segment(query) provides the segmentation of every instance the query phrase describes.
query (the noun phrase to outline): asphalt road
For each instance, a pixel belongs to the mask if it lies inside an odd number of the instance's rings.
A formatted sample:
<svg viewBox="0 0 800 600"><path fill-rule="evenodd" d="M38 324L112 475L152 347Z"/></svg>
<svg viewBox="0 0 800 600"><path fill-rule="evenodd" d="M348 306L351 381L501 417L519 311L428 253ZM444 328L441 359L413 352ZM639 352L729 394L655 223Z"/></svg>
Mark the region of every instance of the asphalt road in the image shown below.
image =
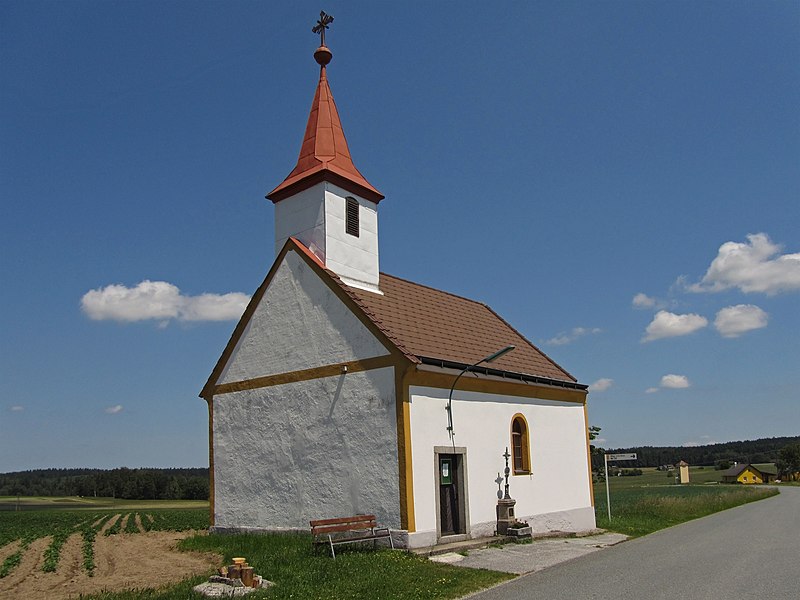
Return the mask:
<svg viewBox="0 0 800 600"><path fill-rule="evenodd" d="M471 600L521 600L594 599L633 600L718 599L798 600L800 593L800 487L784 487L778 496L721 512L623 543L515 580L470 597Z"/></svg>

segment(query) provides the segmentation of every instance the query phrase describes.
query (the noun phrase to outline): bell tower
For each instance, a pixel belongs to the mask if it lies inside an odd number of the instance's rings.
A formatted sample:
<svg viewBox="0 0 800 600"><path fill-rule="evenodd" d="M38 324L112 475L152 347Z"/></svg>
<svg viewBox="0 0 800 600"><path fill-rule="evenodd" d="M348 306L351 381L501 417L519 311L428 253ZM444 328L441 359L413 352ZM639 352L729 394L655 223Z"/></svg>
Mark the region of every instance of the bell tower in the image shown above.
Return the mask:
<svg viewBox="0 0 800 600"><path fill-rule="evenodd" d="M321 44L313 55L320 68L320 74L297 163L286 179L266 196L275 206L275 245L277 254L289 237L295 237L317 256L326 267L336 273L346 284L379 293L378 223L377 206L384 196L366 180L353 163L327 77L327 67L333 56L325 44L325 31L334 18L322 12L313 32L321 34Z"/></svg>

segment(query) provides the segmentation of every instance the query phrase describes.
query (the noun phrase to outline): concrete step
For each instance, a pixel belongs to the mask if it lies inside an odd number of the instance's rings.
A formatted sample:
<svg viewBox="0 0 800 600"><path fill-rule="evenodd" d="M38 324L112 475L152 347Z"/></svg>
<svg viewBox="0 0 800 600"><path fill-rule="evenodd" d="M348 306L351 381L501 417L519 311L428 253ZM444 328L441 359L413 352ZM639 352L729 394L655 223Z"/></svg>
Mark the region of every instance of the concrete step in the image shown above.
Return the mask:
<svg viewBox="0 0 800 600"><path fill-rule="evenodd" d="M488 547L493 544L499 544L508 543L512 539L506 536L492 536L452 542L425 547L411 549L410 552L423 556L432 556L452 552L456 553L469 550Z"/></svg>
<svg viewBox="0 0 800 600"><path fill-rule="evenodd" d="M410 552L422 556L433 556L452 552L456 553L469 550L489 547L490 545L512 543L516 541L516 538L510 536L494 535L496 536L478 538L453 542L449 542L432 546L411 549ZM606 531L602 529L594 529L580 532L565 532L561 531L539 532L533 532L532 539L567 538L579 538L601 534Z"/></svg>

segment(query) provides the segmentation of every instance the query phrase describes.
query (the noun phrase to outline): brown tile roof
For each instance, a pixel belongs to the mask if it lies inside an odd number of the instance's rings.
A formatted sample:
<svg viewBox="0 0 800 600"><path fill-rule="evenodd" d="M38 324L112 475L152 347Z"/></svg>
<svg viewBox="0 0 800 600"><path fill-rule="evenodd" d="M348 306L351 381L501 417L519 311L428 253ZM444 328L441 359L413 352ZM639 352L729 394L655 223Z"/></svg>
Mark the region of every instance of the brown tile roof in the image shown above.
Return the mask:
<svg viewBox="0 0 800 600"><path fill-rule="evenodd" d="M379 202L384 196L366 180L353 163L335 103L326 76L326 68L324 64L320 67L320 78L312 104L297 164L285 180L266 196L270 200L277 202L322 181L329 181L374 202Z"/></svg>
<svg viewBox="0 0 800 600"><path fill-rule="evenodd" d="M568 382L576 382L575 378L544 354L485 304L382 273L379 284L383 295L345 286L372 319L389 337L398 341L404 350L415 356L466 365L473 364L493 352L511 344L516 346L515 350L484 366L503 371Z"/></svg>

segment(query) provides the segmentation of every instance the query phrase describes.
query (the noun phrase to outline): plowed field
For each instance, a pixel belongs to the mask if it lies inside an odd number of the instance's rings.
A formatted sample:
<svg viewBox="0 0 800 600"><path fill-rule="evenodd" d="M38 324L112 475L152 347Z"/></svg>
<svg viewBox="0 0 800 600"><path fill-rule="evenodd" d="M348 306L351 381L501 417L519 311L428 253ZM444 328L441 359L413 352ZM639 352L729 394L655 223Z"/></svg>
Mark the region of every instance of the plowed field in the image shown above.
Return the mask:
<svg viewBox="0 0 800 600"><path fill-rule="evenodd" d="M180 531L143 531L142 523L153 524L145 515L111 514L101 519L91 519L91 526L96 532L93 543L93 569L87 569L84 545L84 533L75 525L60 550L55 571L45 573L46 552L56 534L40 537L30 533L22 541L15 540L0 548L0 565L22 549L17 565L10 567L4 577L0 577L0 599L42 599L63 600L106 590L115 590L158 587L196 575L210 573L222 563L222 557L212 554L181 552L176 549L178 541L194 533L190 530ZM138 533L124 533L128 520ZM118 524L117 533L113 533L114 526Z"/></svg>

